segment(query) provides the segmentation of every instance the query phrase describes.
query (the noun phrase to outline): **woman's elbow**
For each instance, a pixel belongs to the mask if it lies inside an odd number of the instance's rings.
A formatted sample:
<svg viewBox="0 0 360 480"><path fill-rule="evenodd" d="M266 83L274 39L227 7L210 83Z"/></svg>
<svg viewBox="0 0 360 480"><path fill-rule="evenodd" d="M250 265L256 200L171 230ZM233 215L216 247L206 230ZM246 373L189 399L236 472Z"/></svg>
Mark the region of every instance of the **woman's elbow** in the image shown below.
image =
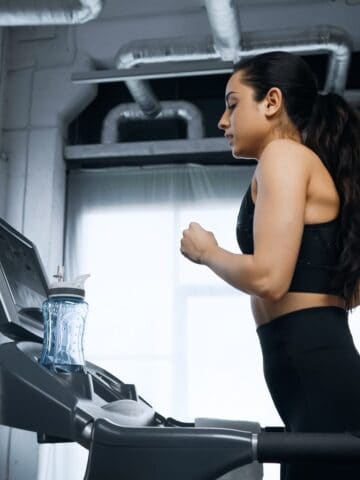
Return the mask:
<svg viewBox="0 0 360 480"><path fill-rule="evenodd" d="M253 285L255 291L255 295L268 301L275 302L281 300L288 291L291 281L284 281L284 276L273 265L269 265L265 266L263 261L261 263L261 268L256 269L256 279Z"/></svg>
<svg viewBox="0 0 360 480"><path fill-rule="evenodd" d="M288 288L284 288L284 286L282 285L278 285L277 283L270 279L269 281L263 283L258 296L259 296L265 300L273 302L276 302L282 299L288 291Z"/></svg>

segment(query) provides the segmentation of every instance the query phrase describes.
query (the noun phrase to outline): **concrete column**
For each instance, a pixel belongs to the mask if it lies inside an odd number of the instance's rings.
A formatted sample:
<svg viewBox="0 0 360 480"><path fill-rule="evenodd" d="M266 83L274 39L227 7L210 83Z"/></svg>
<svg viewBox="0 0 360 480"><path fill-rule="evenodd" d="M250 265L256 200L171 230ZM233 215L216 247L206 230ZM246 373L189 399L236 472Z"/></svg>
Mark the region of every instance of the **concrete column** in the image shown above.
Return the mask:
<svg viewBox="0 0 360 480"><path fill-rule="evenodd" d="M64 137L67 125L96 95L96 85L74 85L70 79L72 71L82 71L90 66L90 60L84 55L78 55L74 65L45 68L28 68L10 72L9 95L11 102L7 103L6 123L4 142L9 161L8 180L8 188L5 215L6 221L26 235L37 245L41 257L48 274L52 273L58 264L62 262L63 248L66 167L63 156Z"/></svg>
<svg viewBox="0 0 360 480"><path fill-rule="evenodd" d="M66 167L63 156L64 138L68 123L88 104L95 98L97 90L95 85L74 85L70 79L72 71L83 71L92 66L87 55L78 55L75 61L69 65L44 68L32 66L8 72L9 79L6 97L3 143L6 155L7 185L3 211L5 220L33 241L38 248L44 267L50 277L55 270L57 265L62 263L65 215ZM0 427L0 480L38 480L39 448L35 433ZM0 192L1 190L1 171L6 166L1 163L1 148L0 151ZM0 195L0 214L1 210L1 193Z"/></svg>

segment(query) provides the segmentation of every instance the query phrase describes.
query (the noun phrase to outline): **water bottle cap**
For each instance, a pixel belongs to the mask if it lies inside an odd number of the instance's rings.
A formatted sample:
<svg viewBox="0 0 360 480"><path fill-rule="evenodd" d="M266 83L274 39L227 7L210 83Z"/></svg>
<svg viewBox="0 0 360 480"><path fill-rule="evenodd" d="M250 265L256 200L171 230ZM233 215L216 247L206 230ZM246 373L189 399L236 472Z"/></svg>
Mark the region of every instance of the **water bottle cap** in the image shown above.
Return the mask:
<svg viewBox="0 0 360 480"><path fill-rule="evenodd" d="M69 296L73 297L84 298L85 296L85 290L83 289L68 287L64 285L67 282L62 282L61 286L57 287L58 286L50 287L48 296L50 297L63 296Z"/></svg>
<svg viewBox="0 0 360 480"><path fill-rule="evenodd" d="M49 297L62 296L70 296L80 298L84 298L85 295L84 284L86 280L90 275L88 274L82 275L77 277L72 281L63 282L63 268L58 266L58 273L54 276L59 280L51 284L49 290Z"/></svg>

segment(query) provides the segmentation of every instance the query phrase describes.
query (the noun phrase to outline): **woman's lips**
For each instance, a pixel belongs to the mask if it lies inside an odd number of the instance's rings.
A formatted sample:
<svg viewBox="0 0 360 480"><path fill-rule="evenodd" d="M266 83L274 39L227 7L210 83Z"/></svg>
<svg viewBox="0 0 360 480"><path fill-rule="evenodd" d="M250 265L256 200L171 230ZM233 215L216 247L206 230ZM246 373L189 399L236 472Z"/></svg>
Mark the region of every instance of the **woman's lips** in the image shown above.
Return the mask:
<svg viewBox="0 0 360 480"><path fill-rule="evenodd" d="M228 142L230 146L232 146L233 138L233 136L226 136Z"/></svg>

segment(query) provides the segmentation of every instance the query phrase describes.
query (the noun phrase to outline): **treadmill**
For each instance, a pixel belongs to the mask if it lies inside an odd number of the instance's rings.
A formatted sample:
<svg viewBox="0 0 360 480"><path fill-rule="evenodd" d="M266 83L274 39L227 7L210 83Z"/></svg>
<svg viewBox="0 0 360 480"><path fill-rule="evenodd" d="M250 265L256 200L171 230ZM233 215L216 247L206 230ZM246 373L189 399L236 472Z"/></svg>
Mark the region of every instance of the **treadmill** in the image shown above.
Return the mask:
<svg viewBox="0 0 360 480"><path fill-rule="evenodd" d="M9 340L0 346L0 424L35 432L39 443L76 442L89 450L88 461L84 480L202 480L215 479L236 468L253 462L274 463L305 461L360 461L360 433L288 433L276 427L266 427L257 433L224 428L195 427L195 423L185 423L172 418L165 418L137 393L135 385L125 383L97 365L86 361L86 373L54 373L37 363L42 349L43 329L41 306L47 296L49 284L37 250L34 244L0 218L0 330Z"/></svg>

